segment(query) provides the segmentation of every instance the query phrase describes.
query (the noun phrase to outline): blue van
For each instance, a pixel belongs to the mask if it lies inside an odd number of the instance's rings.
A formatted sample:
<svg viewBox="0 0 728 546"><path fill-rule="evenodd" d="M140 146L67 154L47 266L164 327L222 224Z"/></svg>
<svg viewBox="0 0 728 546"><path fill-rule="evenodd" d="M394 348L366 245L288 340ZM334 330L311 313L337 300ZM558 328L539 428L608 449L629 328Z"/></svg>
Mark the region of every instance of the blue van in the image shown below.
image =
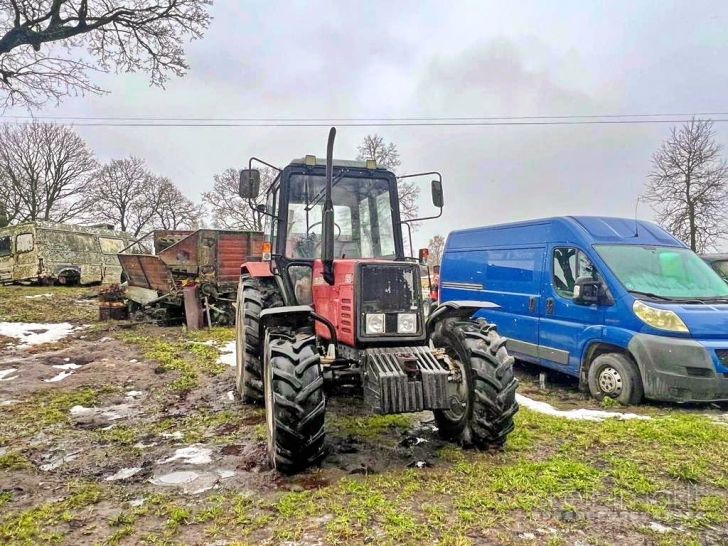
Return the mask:
<svg viewBox="0 0 728 546"><path fill-rule="evenodd" d="M608 396L626 404L638 404L643 398L676 402L728 400L728 286L709 265L677 239L653 223L632 219L601 217L558 217L461 230L448 234L440 268L440 302L459 300L485 300L499 304L499 308L483 309L476 314L496 324L499 332L507 338L508 351L518 359L578 377L580 387L599 399Z"/></svg>

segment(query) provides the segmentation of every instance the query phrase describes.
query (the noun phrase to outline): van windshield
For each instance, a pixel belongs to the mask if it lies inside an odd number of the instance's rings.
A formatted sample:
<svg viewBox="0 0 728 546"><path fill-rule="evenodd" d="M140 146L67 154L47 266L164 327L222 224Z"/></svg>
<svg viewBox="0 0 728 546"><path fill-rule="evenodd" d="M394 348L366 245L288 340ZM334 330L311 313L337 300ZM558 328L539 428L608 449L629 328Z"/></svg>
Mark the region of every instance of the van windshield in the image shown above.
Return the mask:
<svg viewBox="0 0 728 546"><path fill-rule="evenodd" d="M664 247L645 245L594 245L595 249L625 288L630 291L652 294L660 298L678 299L711 298L728 298L728 286L714 270L697 255L689 249L676 247Z"/></svg>

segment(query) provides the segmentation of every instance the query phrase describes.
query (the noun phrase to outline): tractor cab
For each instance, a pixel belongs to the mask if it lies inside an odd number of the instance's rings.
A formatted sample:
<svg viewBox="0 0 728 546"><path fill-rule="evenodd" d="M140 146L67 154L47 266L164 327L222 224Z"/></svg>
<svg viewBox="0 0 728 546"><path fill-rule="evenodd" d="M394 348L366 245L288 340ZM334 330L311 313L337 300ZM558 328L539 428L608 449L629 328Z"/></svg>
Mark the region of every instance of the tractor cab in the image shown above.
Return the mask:
<svg viewBox="0 0 728 546"><path fill-rule="evenodd" d="M482 446L502 443L513 428L516 382L504 341L491 325L469 319L478 309L494 305L486 302L449 302L425 315L419 261L405 258L402 229L410 223L440 217L443 205L440 173L430 172L408 176L436 176L431 185L433 205L441 210L437 216L407 220L401 219L397 183L400 177L372 162L333 161L334 128L330 129L326 160L307 155L280 169L254 158L240 175L239 192L256 214L264 214L266 227L262 261L242 264L236 304L236 335L237 387L243 402L266 405L268 452L272 466L282 471L295 472L319 460L324 454L325 384L360 386L366 406L378 413L433 411L442 435L458 442ZM252 167L254 160L278 172L267 191L265 204L253 204L260 192L260 172Z"/></svg>

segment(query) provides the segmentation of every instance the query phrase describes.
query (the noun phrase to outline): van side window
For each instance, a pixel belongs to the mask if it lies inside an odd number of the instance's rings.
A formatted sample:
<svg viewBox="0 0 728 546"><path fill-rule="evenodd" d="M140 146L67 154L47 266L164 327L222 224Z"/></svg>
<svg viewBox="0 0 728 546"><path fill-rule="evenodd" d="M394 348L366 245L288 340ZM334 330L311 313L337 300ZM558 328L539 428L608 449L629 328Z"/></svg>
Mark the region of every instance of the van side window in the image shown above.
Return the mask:
<svg viewBox="0 0 728 546"><path fill-rule="evenodd" d="M559 295L568 298L572 298L576 279L583 276L588 276L595 280L599 280L600 278L596 269L585 253L578 249L570 247L554 248L553 269L553 281L554 287Z"/></svg>
<svg viewBox="0 0 728 546"><path fill-rule="evenodd" d="M0 237L0 257L9 256L12 254L11 237L9 236Z"/></svg>
<svg viewBox="0 0 728 546"><path fill-rule="evenodd" d="M30 252L34 249L34 238L32 233L22 233L17 235L16 240L16 251L18 254Z"/></svg>

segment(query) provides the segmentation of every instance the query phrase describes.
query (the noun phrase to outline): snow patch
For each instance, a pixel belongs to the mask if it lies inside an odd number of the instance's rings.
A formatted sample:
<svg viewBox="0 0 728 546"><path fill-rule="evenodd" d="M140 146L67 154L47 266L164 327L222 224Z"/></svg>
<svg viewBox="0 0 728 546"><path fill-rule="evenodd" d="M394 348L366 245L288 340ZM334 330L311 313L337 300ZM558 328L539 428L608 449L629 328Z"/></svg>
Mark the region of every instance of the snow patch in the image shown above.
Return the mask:
<svg viewBox="0 0 728 546"><path fill-rule="evenodd" d="M180 431L176 431L172 433L161 433L161 436L166 438L170 438L179 439L183 438L183 433Z"/></svg>
<svg viewBox="0 0 728 546"><path fill-rule="evenodd" d="M45 293L47 294L29 295L24 297L27 299L35 299L47 297L53 297L53 294L49 293Z"/></svg>
<svg viewBox="0 0 728 546"><path fill-rule="evenodd" d="M49 471L54 470L60 467L63 463L70 462L78 458L78 452L70 454L53 457L50 462L39 467L43 471Z"/></svg>
<svg viewBox="0 0 728 546"><path fill-rule="evenodd" d="M563 418L579 420L600 421L606 418L615 418L620 420L635 419L650 420L652 417L630 413L610 412L598 410L585 409L559 410L545 402L537 401L517 393L516 398L518 404L531 410L536 412Z"/></svg>
<svg viewBox="0 0 728 546"><path fill-rule="evenodd" d="M130 398L134 398L139 397L143 395L143 392L141 391L128 391L126 394L126 396Z"/></svg>
<svg viewBox="0 0 728 546"><path fill-rule="evenodd" d="M217 362L228 365L232 367L236 367L236 360L235 353L236 347L236 343L234 340L228 342L220 348L220 356Z"/></svg>
<svg viewBox="0 0 728 546"><path fill-rule="evenodd" d="M658 533L665 533L672 530L670 527L664 526L656 522L652 522L649 524L649 528L654 531Z"/></svg>
<svg viewBox="0 0 728 546"><path fill-rule="evenodd" d="M187 464L200 465L212 463L211 453L212 455L212 450L201 446L202 445L193 445L188 447L177 449L174 456L167 459L158 461L158 464L166 464L181 459Z"/></svg>
<svg viewBox="0 0 728 546"><path fill-rule="evenodd" d="M106 478L105 477L105 481L113 481L126 479L133 476L142 470L138 467L133 468L122 468L116 473Z"/></svg>
<svg viewBox="0 0 728 546"><path fill-rule="evenodd" d="M36 345L47 343L56 342L66 337L75 331L79 330L87 327L75 327L69 323L48 324L30 323L18 323L0 322L0 335L7 337L11 337L22 342L16 347L21 349Z"/></svg>
<svg viewBox="0 0 728 546"><path fill-rule="evenodd" d="M73 374L75 373L72 371L62 371L57 375L50 379L46 379L42 381L47 382L56 382L60 381Z"/></svg>
<svg viewBox="0 0 728 546"><path fill-rule="evenodd" d="M74 363L67 363L69 364L59 365L53 365L52 367L56 369L67 370L72 370L81 368L81 365L78 365Z"/></svg>
<svg viewBox="0 0 728 546"><path fill-rule="evenodd" d="M8 381L19 377L16 375L12 377L9 377L19 370L12 368L8 368L10 369L0 370L0 380Z"/></svg>

